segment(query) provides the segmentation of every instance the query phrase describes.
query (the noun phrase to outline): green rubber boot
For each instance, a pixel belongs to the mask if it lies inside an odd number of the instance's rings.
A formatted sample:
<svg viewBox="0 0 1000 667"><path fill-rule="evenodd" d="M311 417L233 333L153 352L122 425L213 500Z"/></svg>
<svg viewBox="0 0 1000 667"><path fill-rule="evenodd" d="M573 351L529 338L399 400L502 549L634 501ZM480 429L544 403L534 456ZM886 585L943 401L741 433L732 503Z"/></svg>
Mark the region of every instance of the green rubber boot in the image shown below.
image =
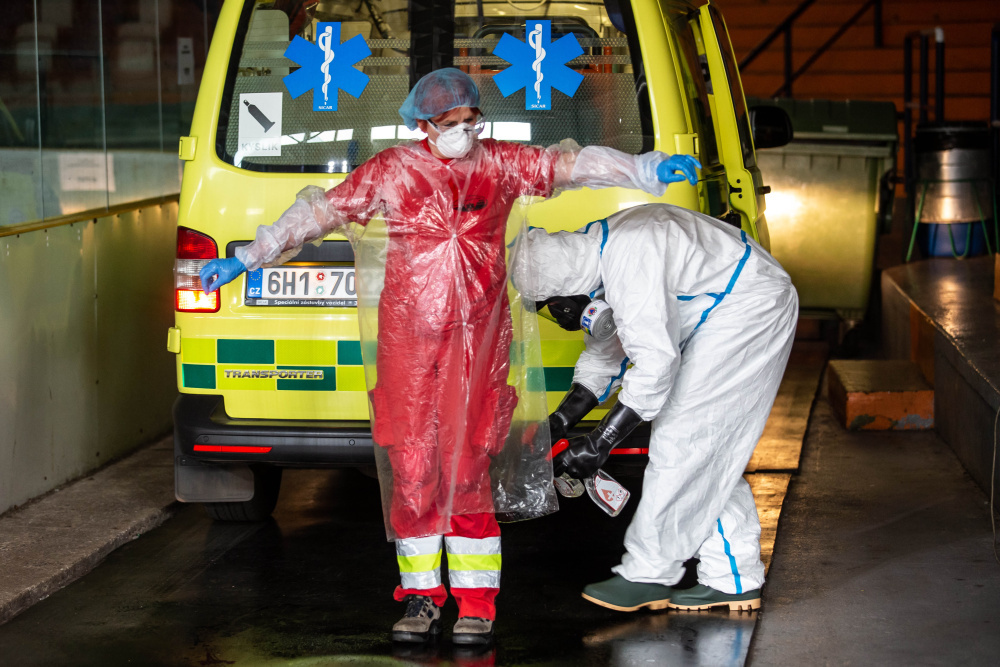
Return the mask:
<svg viewBox="0 0 1000 667"><path fill-rule="evenodd" d="M675 590L669 603L669 608L684 610L707 610L718 607L727 607L731 611L746 611L751 612L760 608L760 588L739 594L727 594L698 583L690 589Z"/></svg>
<svg viewBox="0 0 1000 667"><path fill-rule="evenodd" d="M661 584L631 582L617 574L612 579L586 586L582 594L583 598L598 605L619 611L629 612L636 611L644 607L654 610L666 609L671 599L672 588Z"/></svg>

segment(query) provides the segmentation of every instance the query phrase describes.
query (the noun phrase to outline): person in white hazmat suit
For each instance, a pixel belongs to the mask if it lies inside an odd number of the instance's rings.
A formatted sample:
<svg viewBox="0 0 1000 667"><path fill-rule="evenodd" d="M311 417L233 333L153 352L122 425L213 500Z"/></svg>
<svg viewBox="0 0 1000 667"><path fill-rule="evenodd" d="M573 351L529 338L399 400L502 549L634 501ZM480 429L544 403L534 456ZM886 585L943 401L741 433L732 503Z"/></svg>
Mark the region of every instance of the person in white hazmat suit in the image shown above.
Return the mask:
<svg viewBox="0 0 1000 667"><path fill-rule="evenodd" d="M648 466L645 471L641 499L625 537L626 553L609 580L587 586L582 597L599 605L626 612L647 608L707 609L722 605L734 610L758 609L765 570L760 558L760 527L750 487L741 476L763 430L789 356L797 318L798 297L787 274L772 256L742 231L713 218L668 204L650 204L629 209L573 232L528 231L529 268L512 278L523 297L557 309L566 328L579 328L579 316L592 296L602 289L618 332L602 342L585 333L585 348L576 364L573 387L549 420L553 442L620 387L618 401L594 431L569 441L569 447L554 458L554 474L585 480L602 466L612 449L643 421L652 421ZM684 574L684 561L698 557L698 584L689 590L673 590Z"/></svg>

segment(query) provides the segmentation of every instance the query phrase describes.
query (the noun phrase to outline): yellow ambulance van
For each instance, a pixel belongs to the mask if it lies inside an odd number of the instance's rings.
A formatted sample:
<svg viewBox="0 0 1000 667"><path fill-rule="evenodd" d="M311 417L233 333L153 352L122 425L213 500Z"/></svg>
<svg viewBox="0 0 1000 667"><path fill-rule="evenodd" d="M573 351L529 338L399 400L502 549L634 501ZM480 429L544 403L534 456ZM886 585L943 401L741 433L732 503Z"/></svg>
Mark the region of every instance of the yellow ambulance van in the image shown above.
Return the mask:
<svg viewBox="0 0 1000 667"><path fill-rule="evenodd" d="M487 137L547 146L571 137L581 145L606 145L635 155L650 150L696 155L704 167L698 186L672 185L662 200L725 219L767 246L763 184L755 159L752 135L772 146L788 141L791 131L787 115L771 106L748 110L721 11L707 0L583 0L524 2L485 0L356 0L226 0L215 30L189 135L180 140L180 158L184 160L175 269L175 326L168 331L168 350L176 355L179 396L174 408L176 498L202 504L219 520L261 520L273 511L284 467L371 466L374 460L357 315L353 255L349 242L333 235L282 266L256 270L209 294L202 293L198 272L210 258L227 257L252 240L257 226L275 221L306 184L330 188L378 151L417 136L403 125L397 111L414 81L431 70L451 65L467 72L480 86ZM551 229L574 229L619 210L657 199L631 189L584 190L531 204L531 223ZM543 320L541 332L545 390L554 407L570 385L582 338ZM540 107L525 96L552 53L563 59L553 64L583 75L575 89L552 75L550 98ZM620 455L644 454L649 430L636 434ZM494 77L512 66L521 68L503 90ZM562 40L576 41L574 48L547 48Z"/></svg>

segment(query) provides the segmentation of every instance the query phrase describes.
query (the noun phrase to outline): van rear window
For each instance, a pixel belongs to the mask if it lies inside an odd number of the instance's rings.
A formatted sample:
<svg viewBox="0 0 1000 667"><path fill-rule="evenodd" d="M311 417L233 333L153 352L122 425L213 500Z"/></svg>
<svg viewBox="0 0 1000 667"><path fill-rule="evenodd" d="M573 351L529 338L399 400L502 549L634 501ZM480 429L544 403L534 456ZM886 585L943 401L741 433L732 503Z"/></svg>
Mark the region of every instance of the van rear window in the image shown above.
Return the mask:
<svg viewBox="0 0 1000 667"><path fill-rule="evenodd" d="M424 134L407 130L397 112L412 84L423 72L447 65L465 70L479 85L486 128L482 136L546 146L570 137L582 145L607 145L635 155L652 147L651 123L637 42L614 28L601 1L521 3L482 0L424 4L394 0L319 0L248 0L234 43L219 120L217 153L224 162L253 171L347 173L379 151L404 140L422 138ZM526 109L526 94L534 105L537 70L530 70L547 48L569 34L580 46L564 65L577 75L550 76L553 86L548 110ZM500 53L526 58L515 81L526 84L504 98L495 76L512 66ZM330 70L348 66L368 78L358 98L337 87L338 82L351 87L342 77L326 77ZM302 68L307 75L294 77L324 90L318 99L311 88L293 99L284 78ZM548 42L525 32L534 20L548 21ZM580 81L571 96L559 89L567 79ZM294 39L299 48L297 60L284 56ZM334 57L318 43L317 37L333 44ZM340 27L339 40L326 29L331 23ZM493 52L502 39L515 48ZM452 16L441 18L441 7L448 7ZM349 73L349 79L365 80Z"/></svg>

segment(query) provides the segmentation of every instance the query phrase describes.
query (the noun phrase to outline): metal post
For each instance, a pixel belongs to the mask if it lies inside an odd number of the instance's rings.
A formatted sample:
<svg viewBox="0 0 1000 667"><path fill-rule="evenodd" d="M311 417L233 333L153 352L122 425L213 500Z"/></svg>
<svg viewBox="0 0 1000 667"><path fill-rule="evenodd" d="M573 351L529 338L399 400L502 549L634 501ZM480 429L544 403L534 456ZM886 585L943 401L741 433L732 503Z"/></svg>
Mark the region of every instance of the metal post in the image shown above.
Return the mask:
<svg viewBox="0 0 1000 667"><path fill-rule="evenodd" d="M914 209L913 184L914 180L913 155L913 141L912 137L913 129L913 93L912 88L913 62L913 40L911 35L907 35L904 39L904 98L903 111L904 125L903 148L903 178L906 197L905 204L905 215L903 225L904 237L912 233L909 225L913 224Z"/></svg>
<svg viewBox="0 0 1000 667"><path fill-rule="evenodd" d="M919 75L919 124L925 124L928 122L929 90L929 39L927 34L921 34L919 44L920 48Z"/></svg>
<svg viewBox="0 0 1000 667"><path fill-rule="evenodd" d="M784 39L784 94L787 98L792 96L792 75L793 71L792 52L792 32L791 23L785 28Z"/></svg>
<svg viewBox="0 0 1000 667"><path fill-rule="evenodd" d="M995 136L1000 132L1000 23L996 23L993 27L991 34L991 57L990 102L990 124ZM994 157L1000 157L999 154Z"/></svg>
<svg viewBox="0 0 1000 667"><path fill-rule="evenodd" d="M995 23L991 33L991 72L990 95L990 127L992 139L992 151L991 162L993 170L994 198L994 237L1000 253L1000 235L997 231L997 225L1000 224L997 219L996 202L997 190L1000 185L1000 170L998 166L1000 162L1000 23Z"/></svg>
<svg viewBox="0 0 1000 667"><path fill-rule="evenodd" d="M912 44L912 37L906 36L904 40L904 60L903 64L904 92L903 116L904 120L904 163L903 167L904 173L904 184L909 195L912 175L910 164L910 159L912 148L913 112L913 104L912 77L913 71Z"/></svg>
<svg viewBox="0 0 1000 667"><path fill-rule="evenodd" d="M944 32L941 27L935 27L935 121L941 123L944 119L945 91L945 50Z"/></svg>
<svg viewBox="0 0 1000 667"><path fill-rule="evenodd" d="M874 48L881 48L884 46L883 35L883 5L882 0L875 0L873 8L874 43Z"/></svg>

